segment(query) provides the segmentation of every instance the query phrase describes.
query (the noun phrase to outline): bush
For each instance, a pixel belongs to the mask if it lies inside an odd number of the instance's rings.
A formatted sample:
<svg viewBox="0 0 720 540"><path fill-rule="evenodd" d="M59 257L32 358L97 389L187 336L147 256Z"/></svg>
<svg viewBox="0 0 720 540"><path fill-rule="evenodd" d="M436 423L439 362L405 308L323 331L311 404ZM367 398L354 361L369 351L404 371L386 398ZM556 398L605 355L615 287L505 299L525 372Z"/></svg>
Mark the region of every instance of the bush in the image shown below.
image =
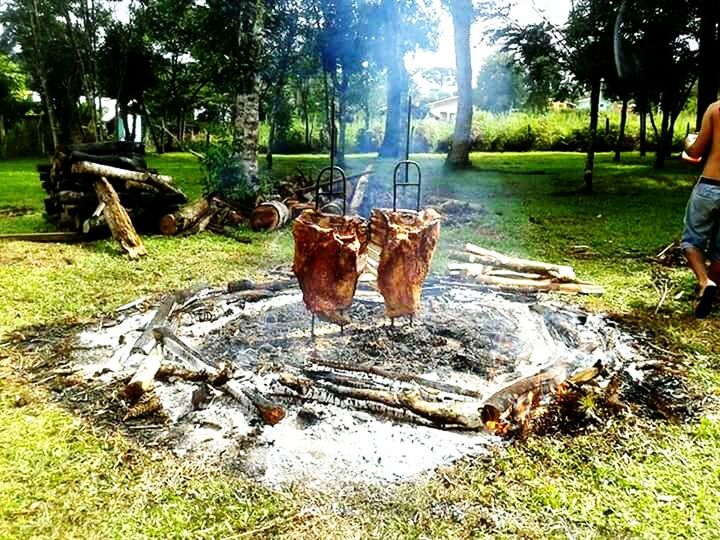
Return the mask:
<svg viewBox="0 0 720 540"><path fill-rule="evenodd" d="M258 197L272 192L272 187L269 180L265 179L252 178L243 168L235 153L231 139L223 138L209 145L201 162L205 172L205 176L203 180L203 191L205 195L217 194L225 199L242 207L253 207Z"/></svg>

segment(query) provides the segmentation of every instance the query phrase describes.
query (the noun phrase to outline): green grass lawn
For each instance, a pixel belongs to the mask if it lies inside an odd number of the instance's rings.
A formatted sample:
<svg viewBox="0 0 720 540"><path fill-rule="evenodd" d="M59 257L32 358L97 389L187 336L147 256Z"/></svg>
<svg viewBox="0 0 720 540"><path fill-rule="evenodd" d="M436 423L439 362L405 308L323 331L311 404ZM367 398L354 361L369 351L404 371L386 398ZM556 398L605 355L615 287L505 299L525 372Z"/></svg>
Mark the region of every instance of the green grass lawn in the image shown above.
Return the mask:
<svg viewBox="0 0 720 540"><path fill-rule="evenodd" d="M461 463L430 480L385 491L365 490L340 498L299 488L272 494L225 471L198 471L162 451L143 448L120 434L96 426L53 403L51 392L30 383L23 368L40 360L35 355L19 356L9 347L0 347L0 538L220 538L224 537L351 538L467 538L471 537L584 538L717 538L720 527L720 416L716 405L720 394L720 316L699 322L691 317L692 278L685 269L657 269L646 260L680 235L684 206L697 171L673 160L665 171L652 170L652 159L629 154L617 165L608 154L598 156L594 195L579 195L584 156L558 153L473 154L473 170L452 174L443 169L443 156L413 156L422 163L426 191L480 203L487 209L472 225L444 229L434 270L442 271L448 249L468 240L513 254L572 264L580 277L605 285L607 293L603 298L575 299L589 309L606 311L658 333L658 342L682 355L692 384L710 398L694 420L680 426L637 419L615 421L607 430L574 436L535 437L515 444L493 456ZM143 294L155 294L201 281L214 285L245 276L261 276L269 267L290 263L292 248L289 231L254 236L250 246L205 233L185 238L144 237L150 255L137 263L126 260L110 240L80 246L0 242L0 335L24 334L32 324L59 325L92 320ZM49 230L42 217L42 193L32 159L0 162L0 233ZM202 173L195 158L183 153L149 157L150 165L173 177L192 199L202 192ZM276 156L273 174L282 177L300 168L309 174L327 164L321 156ZM347 169L355 173L371 162L389 186L392 164L366 156L350 156ZM653 285L659 271L673 284L671 298L658 310L659 293ZM590 257L573 256L571 247L586 244L595 254ZM18 395L29 404L15 407Z"/></svg>

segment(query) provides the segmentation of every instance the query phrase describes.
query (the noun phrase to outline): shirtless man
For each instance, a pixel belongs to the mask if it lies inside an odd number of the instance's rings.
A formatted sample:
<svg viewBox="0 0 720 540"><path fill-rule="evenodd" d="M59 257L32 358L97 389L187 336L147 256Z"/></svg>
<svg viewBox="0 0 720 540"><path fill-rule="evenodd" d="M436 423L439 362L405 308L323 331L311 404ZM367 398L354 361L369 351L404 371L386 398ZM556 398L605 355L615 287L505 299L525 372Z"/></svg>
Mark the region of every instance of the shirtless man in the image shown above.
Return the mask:
<svg viewBox="0 0 720 540"><path fill-rule="evenodd" d="M700 288L700 298L695 309L696 318L704 318L708 316L718 292L720 281L720 233L718 229L720 221L720 100L709 106L703 117L700 133L696 137L692 135L685 140L686 154L694 159L705 158L705 163L702 175L694 188L687 205L684 229L681 246L684 250L690 267L696 275ZM711 264L706 268L705 251Z"/></svg>

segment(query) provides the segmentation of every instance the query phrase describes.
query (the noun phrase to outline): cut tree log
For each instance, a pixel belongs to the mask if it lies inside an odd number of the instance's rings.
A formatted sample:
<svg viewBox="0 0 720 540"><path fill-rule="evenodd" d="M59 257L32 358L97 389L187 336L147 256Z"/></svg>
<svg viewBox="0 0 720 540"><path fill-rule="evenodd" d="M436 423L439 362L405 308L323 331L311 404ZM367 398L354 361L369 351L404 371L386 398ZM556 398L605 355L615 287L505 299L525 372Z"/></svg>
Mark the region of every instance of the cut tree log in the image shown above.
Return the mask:
<svg viewBox="0 0 720 540"><path fill-rule="evenodd" d="M603 295L606 292L602 286L587 283L575 282L558 282L551 279L544 279L540 280L532 279L519 279L490 275L473 275L468 277L475 282L503 289L517 291L534 291L557 292L572 294ZM450 274L456 276L467 275L462 272L456 271Z"/></svg>
<svg viewBox="0 0 720 540"><path fill-rule="evenodd" d="M257 389L249 387L235 380L229 380L222 388L235 399L239 401L247 407L247 402L251 403L260 415L264 423L270 425L274 425L280 422L285 417L286 412L283 406L268 399L261 394Z"/></svg>
<svg viewBox="0 0 720 540"><path fill-rule="evenodd" d="M136 157L129 157L121 155L113 154L98 155L79 151L72 151L68 158L70 164L83 161L95 163L100 165L104 165L132 171L145 171L147 166L144 158L140 156Z"/></svg>
<svg viewBox="0 0 720 540"><path fill-rule="evenodd" d="M163 235L172 236L184 231L189 230L211 212L211 206L207 199L200 198L194 202L185 206L173 214L167 214L161 217L159 224L160 231Z"/></svg>
<svg viewBox="0 0 720 540"><path fill-rule="evenodd" d="M121 204L118 196L111 184L103 177L95 183L95 188L99 201L105 204L103 212L106 221L113 237L119 242L121 246L128 254L131 259L135 259L148 254L128 215L126 210Z"/></svg>
<svg viewBox="0 0 720 540"><path fill-rule="evenodd" d="M148 185L163 191L177 194L185 199L185 195L177 188L172 184L173 178L169 176L157 175L145 172L140 172L130 171L114 167L84 161L73 164L71 170L72 174L77 175L86 175L97 178L102 177L109 179L124 181L128 181Z"/></svg>
<svg viewBox="0 0 720 540"><path fill-rule="evenodd" d="M500 267L524 273L541 273L552 277L561 281L576 282L577 279L573 270L570 266L558 265L525 259L510 257L495 251L485 249L471 243L467 243L464 250L477 257L477 262L495 267Z"/></svg>
<svg viewBox="0 0 720 540"><path fill-rule="evenodd" d="M259 204L253 211L250 220L250 225L253 231L257 232L262 231L270 232L283 227L289 221L289 212L288 207L281 202L277 201L269 201Z"/></svg>

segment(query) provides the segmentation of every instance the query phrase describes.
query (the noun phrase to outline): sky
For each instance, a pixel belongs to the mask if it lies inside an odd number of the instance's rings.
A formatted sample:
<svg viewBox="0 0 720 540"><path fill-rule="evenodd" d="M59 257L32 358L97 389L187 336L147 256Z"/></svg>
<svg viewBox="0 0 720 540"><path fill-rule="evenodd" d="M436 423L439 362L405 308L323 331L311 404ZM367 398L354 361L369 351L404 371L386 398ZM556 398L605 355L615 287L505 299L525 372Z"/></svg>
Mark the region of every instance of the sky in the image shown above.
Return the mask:
<svg viewBox="0 0 720 540"><path fill-rule="evenodd" d="M410 55L406 59L406 65L411 74L421 69L436 67L455 67L454 44L453 30L451 17L440 5L440 0L432 0L437 4L437 9L440 14L439 37L439 46L437 52L419 51ZM522 25L537 22L541 22L544 18L555 24L563 24L567 19L571 6L572 0L516 0L509 14L510 18ZM475 24L472 29L471 38L472 63L474 84L476 74L485 60L497 50L485 37L479 24ZM416 77L416 82L423 84L422 78Z"/></svg>

